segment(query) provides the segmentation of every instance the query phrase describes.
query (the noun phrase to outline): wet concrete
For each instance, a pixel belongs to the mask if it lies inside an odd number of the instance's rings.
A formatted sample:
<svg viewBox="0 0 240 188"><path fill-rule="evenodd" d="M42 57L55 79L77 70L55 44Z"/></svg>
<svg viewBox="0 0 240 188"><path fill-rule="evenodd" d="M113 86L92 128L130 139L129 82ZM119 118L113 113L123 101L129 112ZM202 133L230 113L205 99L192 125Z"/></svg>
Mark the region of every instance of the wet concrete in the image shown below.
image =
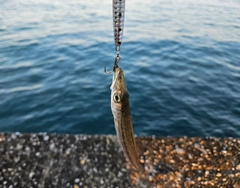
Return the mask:
<svg viewBox="0 0 240 188"><path fill-rule="evenodd" d="M71 187L76 188L80 187L99 188L160 187L240 187L240 139L228 138L223 139L209 138L184 138L161 137L157 138L153 137L136 137L138 147L139 145L140 161L145 169L145 174L140 174L132 169L130 164L126 165L125 159L119 145L116 137L111 135L100 136L90 135L76 135L36 134L4 133L0 133L0 188L31 187Z"/></svg>

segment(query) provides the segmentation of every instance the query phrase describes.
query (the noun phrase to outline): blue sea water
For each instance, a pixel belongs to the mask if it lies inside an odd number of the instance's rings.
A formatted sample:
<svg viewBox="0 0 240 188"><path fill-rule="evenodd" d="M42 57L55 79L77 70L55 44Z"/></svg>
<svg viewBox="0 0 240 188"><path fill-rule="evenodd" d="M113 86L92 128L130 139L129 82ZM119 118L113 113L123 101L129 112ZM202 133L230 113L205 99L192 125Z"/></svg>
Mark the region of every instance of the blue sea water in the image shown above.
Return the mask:
<svg viewBox="0 0 240 188"><path fill-rule="evenodd" d="M175 136L191 136L240 137L240 0L225 1L219 0L154 0L149 1L137 0L126 0L126 14L120 66L124 71L130 97L132 115L135 134L140 135ZM68 1L26 0L18 1L1 1L0 12L0 132L45 132L89 134L115 134L113 119L110 108L110 88L112 75L106 75L103 70L106 65L109 71L113 65L115 54L115 49L113 40L112 13L111 1L82 1L72 0Z"/></svg>

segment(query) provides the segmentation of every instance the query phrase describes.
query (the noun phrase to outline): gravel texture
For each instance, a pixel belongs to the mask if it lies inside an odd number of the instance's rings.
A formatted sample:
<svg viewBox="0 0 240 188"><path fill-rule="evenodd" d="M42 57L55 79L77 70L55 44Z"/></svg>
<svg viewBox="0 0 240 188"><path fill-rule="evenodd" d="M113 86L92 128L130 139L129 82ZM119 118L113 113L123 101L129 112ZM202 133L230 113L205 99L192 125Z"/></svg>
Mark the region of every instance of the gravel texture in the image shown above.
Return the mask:
<svg viewBox="0 0 240 188"><path fill-rule="evenodd" d="M164 187L180 187L205 187L240 188L240 139L228 138L223 138L219 139L215 138L186 138L188 137L177 138L167 137L163 138L145 137L139 138L138 136L137 143L141 157L141 162L143 163L146 170L145 174L140 174L133 171L131 165L128 166L132 183L143 188L142 184L147 185L144 187L155 187L159 188Z"/></svg>
<svg viewBox="0 0 240 188"><path fill-rule="evenodd" d="M100 188L131 187L128 177L125 160L115 136L97 136L75 135L34 134L0 134L0 187L8 188L15 187L29 188L32 187L50 188L54 187L58 188L63 187L72 187L76 188L79 187Z"/></svg>
<svg viewBox="0 0 240 188"><path fill-rule="evenodd" d="M136 140L139 147L140 161L143 165L145 169L145 174L140 174L132 169L130 164L126 164L125 159L118 143L116 136L76 135L36 134L4 133L0 133L0 188L31 187L47 188L50 187L95 188L103 188L154 187L158 188L183 187L217 187L236 188L240 187L240 139L228 138L221 139L211 138L190 138L184 137L180 138L164 137L137 137Z"/></svg>

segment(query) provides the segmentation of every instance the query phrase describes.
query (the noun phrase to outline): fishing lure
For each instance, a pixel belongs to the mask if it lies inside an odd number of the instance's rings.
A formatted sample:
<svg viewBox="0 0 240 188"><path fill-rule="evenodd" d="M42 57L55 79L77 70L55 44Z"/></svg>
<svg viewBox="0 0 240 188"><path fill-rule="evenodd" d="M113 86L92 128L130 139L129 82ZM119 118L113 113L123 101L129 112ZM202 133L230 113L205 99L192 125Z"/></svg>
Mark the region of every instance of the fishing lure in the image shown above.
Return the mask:
<svg viewBox="0 0 240 188"><path fill-rule="evenodd" d="M115 61L114 66L112 71L107 71L105 66L104 71L105 73L110 74L115 71L115 69L118 65L118 63L120 60L121 59L120 54L120 47L122 43L123 32L124 24L125 6L125 0L114 0L112 1L113 19L113 24L114 38L115 48L117 55L115 58Z"/></svg>
<svg viewBox="0 0 240 188"><path fill-rule="evenodd" d="M125 6L125 0L113 0L112 7L113 5L113 27L114 35L115 49L117 53L117 56L120 56L120 47L122 43L123 32L124 24Z"/></svg>

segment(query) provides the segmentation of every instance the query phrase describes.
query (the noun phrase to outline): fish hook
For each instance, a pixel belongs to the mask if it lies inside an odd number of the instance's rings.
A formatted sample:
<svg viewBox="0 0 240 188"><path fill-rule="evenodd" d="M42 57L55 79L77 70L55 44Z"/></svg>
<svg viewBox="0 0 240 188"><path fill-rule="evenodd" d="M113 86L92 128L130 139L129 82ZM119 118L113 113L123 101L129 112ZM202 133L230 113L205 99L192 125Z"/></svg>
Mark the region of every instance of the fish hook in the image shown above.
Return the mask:
<svg viewBox="0 0 240 188"><path fill-rule="evenodd" d="M106 67L104 67L104 71L106 74L110 74L114 72L117 67L118 69L118 62L119 62L121 58L118 54L115 58L114 67L113 65L113 70L109 71L106 70Z"/></svg>
<svg viewBox="0 0 240 188"><path fill-rule="evenodd" d="M112 74L113 72L113 70L109 71L106 70L106 67L104 67L104 72L107 74Z"/></svg>

